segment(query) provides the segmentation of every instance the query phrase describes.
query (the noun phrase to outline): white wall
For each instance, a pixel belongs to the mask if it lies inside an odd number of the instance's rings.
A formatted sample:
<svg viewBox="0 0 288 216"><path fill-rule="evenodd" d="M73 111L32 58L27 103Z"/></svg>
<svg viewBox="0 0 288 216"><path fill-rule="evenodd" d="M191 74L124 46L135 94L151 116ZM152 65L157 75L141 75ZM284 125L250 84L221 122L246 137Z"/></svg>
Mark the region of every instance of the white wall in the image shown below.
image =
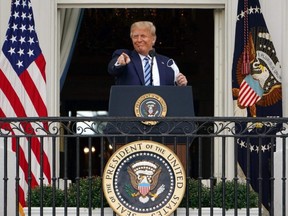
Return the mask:
<svg viewBox="0 0 288 216"><path fill-rule="evenodd" d="M53 23L56 18L56 6L53 0L31 0L34 15L36 32L38 36L41 48L46 60L46 66L47 88L49 89L47 93L47 100L48 116L59 116L59 104L60 96L59 89L60 83L57 71L57 66L55 62L57 57L54 52L55 47L52 41L57 42L56 39L55 33L57 26Z"/></svg>
<svg viewBox="0 0 288 216"><path fill-rule="evenodd" d="M286 157L286 161L287 159L288 151L288 147L287 142L288 144L288 138L285 138L286 146L286 150L284 146L284 150L283 147L284 138L277 138L276 141L276 151L274 155L274 164L275 180L274 185L275 183L274 194L275 199L274 206L274 212L275 216L282 215L282 212L279 210L282 209L282 208L283 184L282 176L283 172L283 162L282 164L283 158L283 150L285 151ZM288 188L286 185L286 213L288 209L288 201L287 196L288 192ZM286 176L287 178L288 169L287 162L286 165Z"/></svg>
<svg viewBox="0 0 288 216"><path fill-rule="evenodd" d="M10 2L8 1L0 1L0 41L1 49L3 44L5 34L7 29L9 16L10 14Z"/></svg>
<svg viewBox="0 0 288 216"><path fill-rule="evenodd" d="M287 16L288 5L287 0L260 0L262 11L269 31L272 37L273 42L277 53L278 58L282 66L282 85L283 91L282 89L283 97L283 116L288 117L288 107L287 103L288 99L288 65L287 61L288 57L288 53L287 49L288 43L288 14Z"/></svg>

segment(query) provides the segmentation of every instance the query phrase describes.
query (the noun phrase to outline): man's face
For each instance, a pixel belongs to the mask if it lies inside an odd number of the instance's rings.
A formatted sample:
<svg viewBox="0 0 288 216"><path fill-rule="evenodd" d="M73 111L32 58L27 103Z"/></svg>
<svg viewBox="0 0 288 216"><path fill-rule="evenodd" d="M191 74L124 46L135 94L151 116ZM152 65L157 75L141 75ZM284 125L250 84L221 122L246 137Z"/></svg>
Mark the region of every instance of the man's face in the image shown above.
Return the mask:
<svg viewBox="0 0 288 216"><path fill-rule="evenodd" d="M132 30L132 32L131 37L134 48L137 52L145 56L148 55L149 52L152 48L155 42L156 37L152 35L149 29L143 28L136 28Z"/></svg>

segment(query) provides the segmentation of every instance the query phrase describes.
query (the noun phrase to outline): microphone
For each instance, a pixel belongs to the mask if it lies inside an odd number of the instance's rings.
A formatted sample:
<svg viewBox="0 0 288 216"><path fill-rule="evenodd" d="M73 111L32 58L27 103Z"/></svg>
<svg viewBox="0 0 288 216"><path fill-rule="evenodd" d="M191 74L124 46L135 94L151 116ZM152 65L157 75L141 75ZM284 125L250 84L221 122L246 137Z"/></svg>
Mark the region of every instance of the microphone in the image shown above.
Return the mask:
<svg viewBox="0 0 288 216"><path fill-rule="evenodd" d="M150 83L152 87L153 85L153 73L152 72L153 68L153 64L154 58L156 55L155 49L154 48L148 52L149 56L152 58L151 61L151 72L150 70L151 77L150 75L151 78Z"/></svg>
<svg viewBox="0 0 288 216"><path fill-rule="evenodd" d="M148 52L150 53L148 53L150 57L154 58L155 55L156 57L156 53L154 47L153 49Z"/></svg>

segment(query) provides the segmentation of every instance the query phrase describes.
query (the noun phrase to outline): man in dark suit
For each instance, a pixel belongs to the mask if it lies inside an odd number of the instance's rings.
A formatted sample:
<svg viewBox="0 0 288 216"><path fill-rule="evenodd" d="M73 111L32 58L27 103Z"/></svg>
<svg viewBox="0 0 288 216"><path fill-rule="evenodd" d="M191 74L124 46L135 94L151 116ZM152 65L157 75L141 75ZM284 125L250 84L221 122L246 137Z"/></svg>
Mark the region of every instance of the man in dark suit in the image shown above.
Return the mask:
<svg viewBox="0 0 288 216"><path fill-rule="evenodd" d="M173 59L167 57L159 54L154 51L153 47L155 43L156 39L156 29L152 22L146 21L140 21L132 24L130 31L130 36L133 44L134 50L120 49L116 50L112 55L112 59L109 63L108 68L108 72L115 77L115 83L118 85L145 85L144 77L145 65L145 57L148 57L148 61L151 66L150 72L151 80L148 85L158 86L161 85L170 85L187 86L187 79L179 70Z"/></svg>

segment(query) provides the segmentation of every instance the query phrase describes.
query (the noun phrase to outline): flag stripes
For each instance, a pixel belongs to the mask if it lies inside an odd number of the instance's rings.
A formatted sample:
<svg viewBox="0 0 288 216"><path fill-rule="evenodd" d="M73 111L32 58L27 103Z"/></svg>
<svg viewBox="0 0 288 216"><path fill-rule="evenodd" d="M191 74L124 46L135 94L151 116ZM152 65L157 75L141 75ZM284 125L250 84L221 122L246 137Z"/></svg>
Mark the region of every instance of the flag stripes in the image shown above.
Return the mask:
<svg viewBox="0 0 288 216"><path fill-rule="evenodd" d="M37 35L35 31L32 7L30 0L12 0L11 9L11 14L5 40L0 55L0 117L10 117L14 118L21 117L48 117L46 101L46 76L45 72L46 62L39 45ZM44 179L43 184L51 184L50 158L51 150L52 149L48 138L39 138L43 135L47 135L45 130L49 127L47 122L34 122L20 121L19 125L23 131L13 130L13 123L1 125L1 130L11 131L9 135L14 137L9 139L10 143L9 149L18 155L19 167L19 184L18 193L20 206L25 206L25 200L29 184L33 187L40 185L42 175ZM28 135L26 138L22 135ZM17 148L20 151L16 152Z"/></svg>
<svg viewBox="0 0 288 216"><path fill-rule="evenodd" d="M240 86L239 97L239 101L241 105L241 106L246 107L254 105L255 103L261 99L261 97L257 95L257 93L251 88L247 82L242 82L242 84Z"/></svg>

